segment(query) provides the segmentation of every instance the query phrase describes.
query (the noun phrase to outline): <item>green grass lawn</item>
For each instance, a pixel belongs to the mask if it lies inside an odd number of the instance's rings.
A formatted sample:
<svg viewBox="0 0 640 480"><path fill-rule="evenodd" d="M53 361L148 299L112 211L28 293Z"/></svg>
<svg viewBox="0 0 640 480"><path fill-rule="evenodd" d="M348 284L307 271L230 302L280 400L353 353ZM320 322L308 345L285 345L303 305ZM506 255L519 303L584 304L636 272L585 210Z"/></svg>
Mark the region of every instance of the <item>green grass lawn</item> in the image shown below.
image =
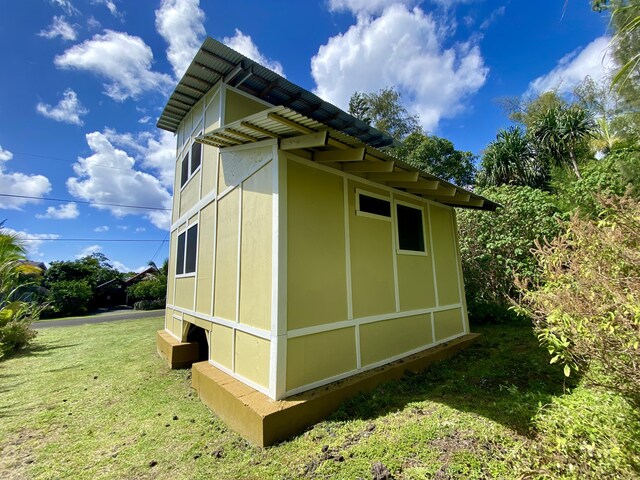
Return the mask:
<svg viewBox="0 0 640 480"><path fill-rule="evenodd" d="M171 371L155 354L155 331L163 326L160 318L50 329L40 332L31 349L0 363L0 479L43 478L151 478L155 479L228 478L372 478L371 467L379 461L397 478L519 478L518 461L535 443L529 424L540 406L563 392L562 370L548 364L548 359L526 324L490 326L474 329L483 335L480 341L454 358L435 364L422 374L412 375L350 400L330 418L289 441L264 449L254 447L230 430L201 403L190 386L190 370Z"/></svg>

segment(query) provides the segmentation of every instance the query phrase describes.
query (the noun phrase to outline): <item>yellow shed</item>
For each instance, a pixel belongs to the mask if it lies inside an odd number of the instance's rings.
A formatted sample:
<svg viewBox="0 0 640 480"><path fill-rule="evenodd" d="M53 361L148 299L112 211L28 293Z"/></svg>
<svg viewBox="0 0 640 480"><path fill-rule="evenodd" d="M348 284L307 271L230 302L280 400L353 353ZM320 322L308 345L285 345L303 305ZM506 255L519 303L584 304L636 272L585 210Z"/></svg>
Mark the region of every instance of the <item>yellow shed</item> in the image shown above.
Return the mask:
<svg viewBox="0 0 640 480"><path fill-rule="evenodd" d="M275 402L365 372L469 334L454 207L495 210L496 203L407 165L384 151L395 142L386 135L246 57L208 37L171 96L157 125L176 134L177 144L165 329L158 333L158 350L176 367L203 360L225 379Z"/></svg>

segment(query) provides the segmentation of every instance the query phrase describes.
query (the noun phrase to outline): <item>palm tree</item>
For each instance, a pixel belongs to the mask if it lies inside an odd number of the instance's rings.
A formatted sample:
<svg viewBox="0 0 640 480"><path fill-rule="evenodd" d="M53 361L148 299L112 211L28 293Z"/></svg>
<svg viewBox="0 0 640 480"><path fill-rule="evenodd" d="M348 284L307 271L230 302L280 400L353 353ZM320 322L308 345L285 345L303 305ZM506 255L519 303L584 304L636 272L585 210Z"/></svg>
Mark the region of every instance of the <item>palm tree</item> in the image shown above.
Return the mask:
<svg viewBox="0 0 640 480"><path fill-rule="evenodd" d="M516 126L505 130L500 130L496 137L487 147L483 155L479 177L479 184L496 186L505 184L518 185L541 186L545 177L544 166L540 164L534 156L529 140L520 127Z"/></svg>
<svg viewBox="0 0 640 480"><path fill-rule="evenodd" d="M0 230L0 309L4 304L12 299L16 291L20 286L19 277L24 260L26 260L26 251L23 243L19 236L4 229Z"/></svg>
<svg viewBox="0 0 640 480"><path fill-rule="evenodd" d="M578 165L578 152L586 146L587 140L594 136L596 125L591 115L587 110L576 105L572 105L568 107L554 107L545 111L532 123L529 133L535 144L539 153L558 165L570 165L578 178L582 178Z"/></svg>

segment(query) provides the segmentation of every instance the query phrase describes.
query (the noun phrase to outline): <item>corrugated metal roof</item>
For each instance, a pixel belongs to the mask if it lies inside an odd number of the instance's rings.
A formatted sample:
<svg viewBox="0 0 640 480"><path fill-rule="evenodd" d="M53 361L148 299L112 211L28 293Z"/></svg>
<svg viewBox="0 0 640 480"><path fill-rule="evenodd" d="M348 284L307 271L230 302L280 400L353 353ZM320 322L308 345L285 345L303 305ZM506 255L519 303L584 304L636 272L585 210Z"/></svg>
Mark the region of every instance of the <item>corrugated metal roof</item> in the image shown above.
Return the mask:
<svg viewBox="0 0 640 480"><path fill-rule="evenodd" d="M287 139L303 135L326 131L333 142L316 146L308 146L302 149L312 156L314 151L326 151L332 149L365 149L365 159L359 162L367 165L367 162L393 162L393 168L385 174L373 173L375 168L370 171L350 172L354 175L451 206L487 210L495 210L499 205L483 197L414 167L381 150L371 146L355 137L329 127L324 123L305 116L290 108L278 106L260 112L206 133L195 140L219 148L246 144L274 138ZM410 181L392 178L405 176L409 172L419 173ZM340 169L345 167L338 162Z"/></svg>
<svg viewBox="0 0 640 480"><path fill-rule="evenodd" d="M392 137L374 128L281 76L208 36L204 42L169 99L157 123L159 128L175 133L183 119L191 108L221 79L230 85L276 106L283 105L305 116L323 123L333 129L355 137L367 144L379 148L397 143Z"/></svg>

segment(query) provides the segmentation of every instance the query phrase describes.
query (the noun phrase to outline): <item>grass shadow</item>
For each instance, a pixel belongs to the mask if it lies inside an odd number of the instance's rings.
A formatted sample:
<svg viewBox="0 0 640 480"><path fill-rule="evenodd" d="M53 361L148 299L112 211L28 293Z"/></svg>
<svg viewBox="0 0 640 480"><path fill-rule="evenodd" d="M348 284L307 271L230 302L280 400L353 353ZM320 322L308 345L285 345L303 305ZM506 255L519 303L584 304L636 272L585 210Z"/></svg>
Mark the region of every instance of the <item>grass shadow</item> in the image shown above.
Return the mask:
<svg viewBox="0 0 640 480"><path fill-rule="evenodd" d="M518 321L507 325L486 325L471 329L483 335L476 343L449 359L432 364L423 372L416 374L409 372L400 380L389 382L379 386L371 392L363 393L347 402L332 416L331 420L346 420L356 418L371 419L405 408L408 404L430 401L450 406L460 411L473 413L500 423L523 435L530 436L531 419L542 405L546 404L552 397L563 393L565 388L575 386L577 378L566 379L559 365L550 365L548 353L539 346L529 322Z"/></svg>

